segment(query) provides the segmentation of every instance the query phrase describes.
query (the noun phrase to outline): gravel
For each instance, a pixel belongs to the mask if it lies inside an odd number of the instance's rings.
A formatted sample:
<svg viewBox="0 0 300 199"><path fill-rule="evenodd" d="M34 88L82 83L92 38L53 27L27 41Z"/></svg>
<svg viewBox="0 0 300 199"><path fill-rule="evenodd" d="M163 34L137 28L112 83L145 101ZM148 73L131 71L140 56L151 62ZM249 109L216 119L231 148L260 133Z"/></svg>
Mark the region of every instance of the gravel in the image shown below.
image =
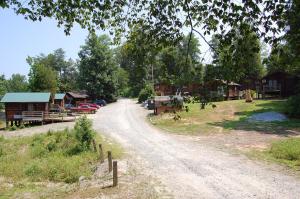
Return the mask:
<svg viewBox="0 0 300 199"><path fill-rule="evenodd" d="M288 119L285 115L277 112L263 112L265 113L261 113L255 114L249 117L249 121L261 121L265 122L280 121L284 121Z"/></svg>
<svg viewBox="0 0 300 199"><path fill-rule="evenodd" d="M282 167L275 165L267 165L263 163L250 160L243 155L232 154L209 145L197 142L194 138L190 137L167 134L147 123L145 117L149 112L145 110L131 100L123 99L100 110L99 114L97 114L94 121L94 125L96 129L118 140L126 149L129 153L139 159L142 164L137 164L137 166L145 168L148 174L159 178L175 198L246 198L285 198L298 199L300 195L300 180L284 171Z"/></svg>

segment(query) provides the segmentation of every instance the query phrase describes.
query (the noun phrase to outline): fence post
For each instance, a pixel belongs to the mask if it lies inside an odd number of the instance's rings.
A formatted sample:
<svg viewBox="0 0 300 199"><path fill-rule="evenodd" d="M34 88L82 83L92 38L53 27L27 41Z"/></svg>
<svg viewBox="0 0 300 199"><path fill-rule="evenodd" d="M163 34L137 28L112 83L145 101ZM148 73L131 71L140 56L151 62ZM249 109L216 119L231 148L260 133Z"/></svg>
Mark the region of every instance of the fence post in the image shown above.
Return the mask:
<svg viewBox="0 0 300 199"><path fill-rule="evenodd" d="M112 170L112 156L111 151L108 151L108 162L109 172L113 171Z"/></svg>
<svg viewBox="0 0 300 199"><path fill-rule="evenodd" d="M96 143L94 139L92 139L92 141L93 147L95 152L97 152L97 150Z"/></svg>
<svg viewBox="0 0 300 199"><path fill-rule="evenodd" d="M100 158L100 162L103 163L104 161L104 156L102 146L103 145L99 144L99 150Z"/></svg>
<svg viewBox="0 0 300 199"><path fill-rule="evenodd" d="M117 186L118 182L118 174L117 161L113 161L113 185L114 187Z"/></svg>

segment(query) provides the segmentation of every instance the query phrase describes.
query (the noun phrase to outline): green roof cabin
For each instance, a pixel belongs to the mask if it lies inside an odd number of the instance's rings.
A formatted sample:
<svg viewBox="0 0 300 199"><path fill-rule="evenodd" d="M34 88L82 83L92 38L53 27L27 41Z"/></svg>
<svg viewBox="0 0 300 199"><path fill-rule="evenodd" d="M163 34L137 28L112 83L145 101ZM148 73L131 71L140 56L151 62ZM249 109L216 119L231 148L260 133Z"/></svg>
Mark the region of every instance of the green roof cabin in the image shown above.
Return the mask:
<svg viewBox="0 0 300 199"><path fill-rule="evenodd" d="M49 109L51 101L51 95L48 91L47 93L34 92L20 93L6 93L0 102L5 104L5 109L6 123L8 127L9 122L10 122L12 126L14 121L16 124L20 124L21 121L38 122L43 122L43 117L45 112L49 112Z"/></svg>
<svg viewBox="0 0 300 199"><path fill-rule="evenodd" d="M63 108L65 103L66 95L65 93L58 93L56 94L55 95L54 100L54 104L58 105Z"/></svg>

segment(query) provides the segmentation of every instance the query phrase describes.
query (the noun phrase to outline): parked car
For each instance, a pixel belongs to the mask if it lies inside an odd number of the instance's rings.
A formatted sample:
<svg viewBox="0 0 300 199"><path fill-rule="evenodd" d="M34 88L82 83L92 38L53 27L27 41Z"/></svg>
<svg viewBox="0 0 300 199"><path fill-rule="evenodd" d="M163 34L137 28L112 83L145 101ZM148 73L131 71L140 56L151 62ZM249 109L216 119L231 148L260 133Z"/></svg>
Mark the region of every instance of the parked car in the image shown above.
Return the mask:
<svg viewBox="0 0 300 199"><path fill-rule="evenodd" d="M94 102L98 105L101 106L106 106L107 104L107 102L103 99L98 99Z"/></svg>
<svg viewBox="0 0 300 199"><path fill-rule="evenodd" d="M87 105L81 105L83 106L73 107L69 109L73 112L88 113L94 113L92 114L96 113L97 109L98 108L91 107Z"/></svg>
<svg viewBox="0 0 300 199"><path fill-rule="evenodd" d="M99 109L101 107L99 105L92 103L80 103L79 106L86 106L86 105L91 107Z"/></svg>

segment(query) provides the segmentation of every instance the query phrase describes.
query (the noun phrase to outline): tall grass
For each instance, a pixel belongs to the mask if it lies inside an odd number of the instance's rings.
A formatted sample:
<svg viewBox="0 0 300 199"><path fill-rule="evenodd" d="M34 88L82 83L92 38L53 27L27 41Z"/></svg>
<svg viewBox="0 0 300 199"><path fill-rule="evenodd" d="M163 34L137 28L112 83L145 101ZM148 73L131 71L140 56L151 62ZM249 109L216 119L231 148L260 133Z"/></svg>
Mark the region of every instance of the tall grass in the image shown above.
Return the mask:
<svg viewBox="0 0 300 199"><path fill-rule="evenodd" d="M120 157L122 151L120 147L106 140L102 137L94 133L90 124L87 120L83 118L76 123L77 128L71 130L65 129L64 131L56 132L49 131L47 134L36 135L32 137L28 137L8 139L0 138L0 175L11 179L15 181L23 179L28 179L31 181L48 181L72 183L78 181L80 176L84 176L88 177L92 175L95 165L100 155L93 151L88 141L95 138L98 143L102 143L104 150L112 150L113 157L116 158ZM79 128L84 126L88 128Z"/></svg>

